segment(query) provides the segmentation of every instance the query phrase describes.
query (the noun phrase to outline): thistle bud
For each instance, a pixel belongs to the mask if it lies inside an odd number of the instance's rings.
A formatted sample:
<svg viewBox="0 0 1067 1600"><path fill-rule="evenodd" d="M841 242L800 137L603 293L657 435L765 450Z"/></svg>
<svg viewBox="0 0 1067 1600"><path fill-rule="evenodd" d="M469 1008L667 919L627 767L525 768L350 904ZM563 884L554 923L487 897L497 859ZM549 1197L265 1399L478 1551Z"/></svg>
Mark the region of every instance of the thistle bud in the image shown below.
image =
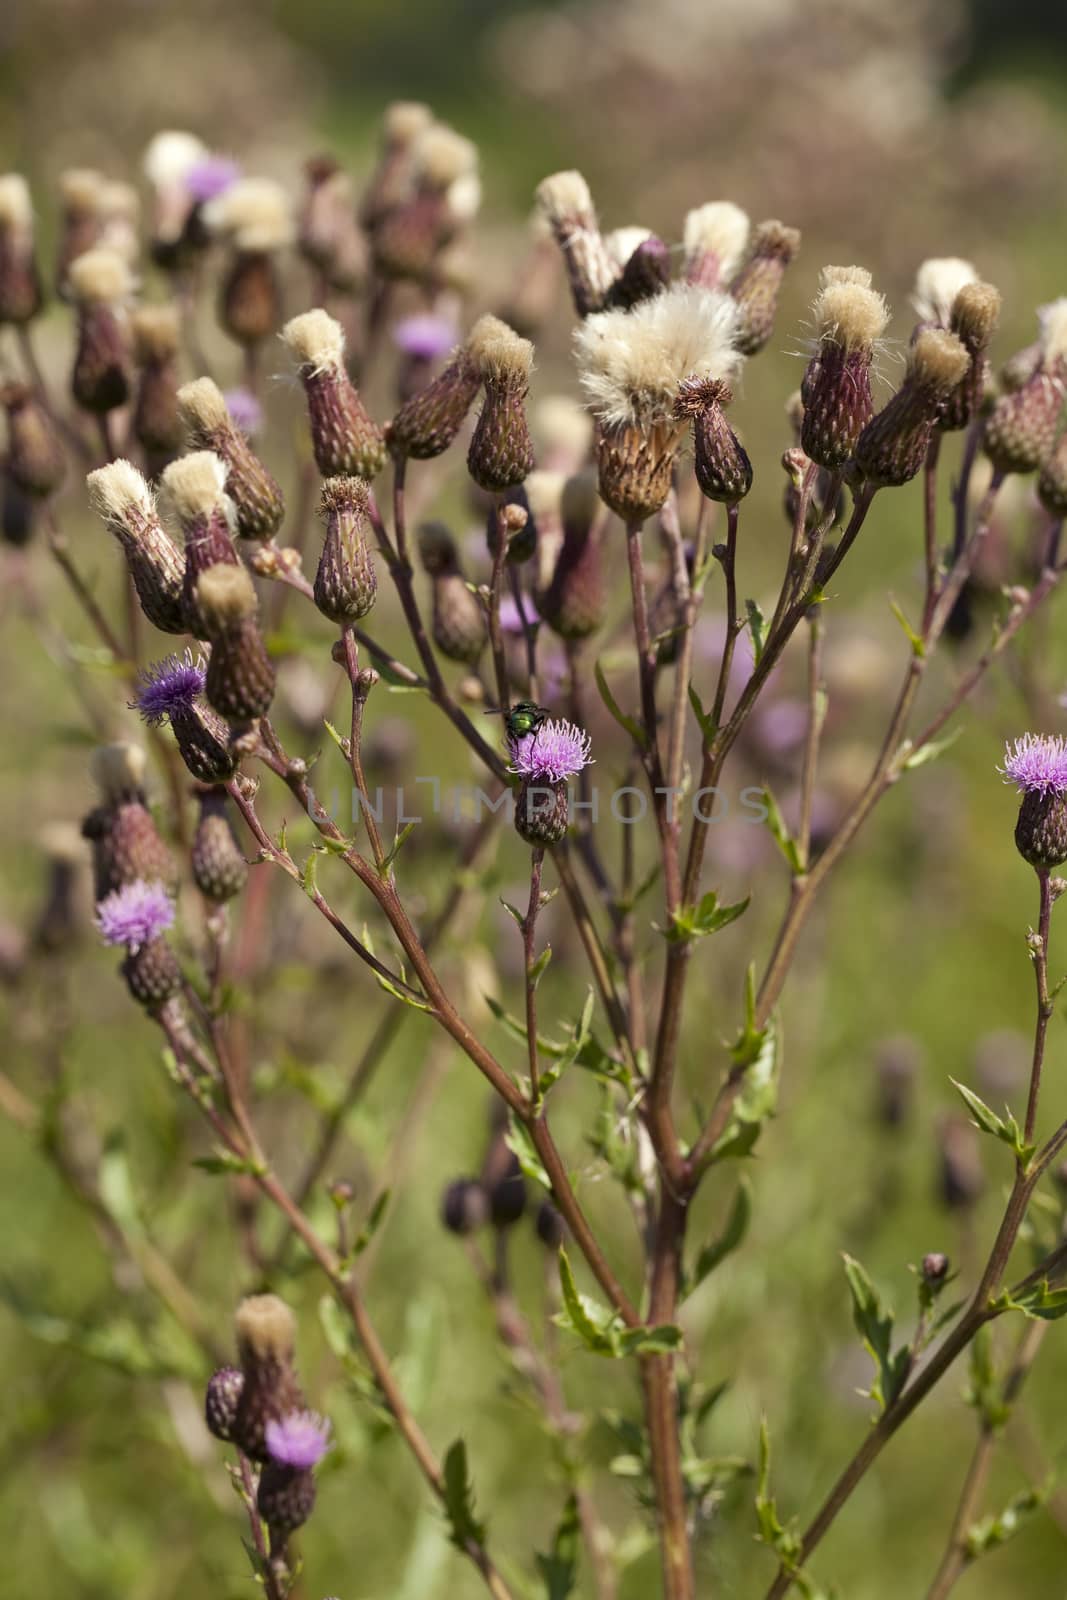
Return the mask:
<svg viewBox="0 0 1067 1600"><path fill-rule="evenodd" d="M387 457L383 433L367 412L343 365L344 333L339 322L322 309L315 309L291 320L282 331L282 337L297 358L308 405L313 448L318 467L324 477L356 475L371 481L381 470Z"/></svg>
<svg viewBox="0 0 1067 1600"><path fill-rule="evenodd" d="M163 473L161 487L185 540L185 567L183 581L183 603L187 629L197 638L208 638L207 623L197 604L196 589L201 574L212 567L223 564L238 565L228 518L228 501L225 493L226 469L221 459L211 451L197 451L172 462Z"/></svg>
<svg viewBox="0 0 1067 1600"><path fill-rule="evenodd" d="M986 352L998 322L1001 300L1000 292L992 285L974 281L963 286L954 300L950 316L950 329L961 341L971 357L971 368L946 402L938 427L945 431L954 431L966 427L981 408L989 381L989 365Z"/></svg>
<svg viewBox="0 0 1067 1600"><path fill-rule="evenodd" d="M54 424L30 388L23 384L12 382L0 387L0 402L7 416L7 445L6 468L12 480L23 493L33 498L47 498L59 488L65 472L65 459Z"/></svg>
<svg viewBox="0 0 1067 1600"><path fill-rule="evenodd" d="M648 235L638 242L622 263L619 274L605 300L605 306L627 309L662 292L670 282L670 253L663 241L654 235ZM611 250L611 238L608 243Z"/></svg>
<svg viewBox="0 0 1067 1600"><path fill-rule="evenodd" d="M314 582L314 602L323 615L341 627L349 626L367 614L373 606L377 591L377 579L367 539L368 488L364 480L357 477L330 477L324 484L320 500L320 514L326 526L326 535Z"/></svg>
<svg viewBox="0 0 1067 1600"><path fill-rule="evenodd" d="M718 379L691 379L682 383L676 403L676 416L692 420L696 477L702 493L711 501L735 505L750 492L753 477L751 461L726 418L725 409L733 397L728 384Z"/></svg>
<svg viewBox="0 0 1067 1600"><path fill-rule="evenodd" d="M119 743L96 748L90 762L91 774L101 793L101 803L90 812L82 826L83 836L90 841L93 862L95 898L99 901L139 880L171 886L177 884L178 872L173 856L159 834L146 802L144 787L146 759L140 747Z"/></svg>
<svg viewBox="0 0 1067 1600"><path fill-rule="evenodd" d="M55 271L56 290L61 298L70 298L68 276L73 261L93 248L98 242L100 227L100 203L105 181L102 175L94 169L78 169L65 170L60 176L61 224Z"/></svg>
<svg viewBox="0 0 1067 1600"><path fill-rule="evenodd" d="M242 566L219 565L208 568L196 584L195 601L213 646L206 675L205 692L209 703L233 726L254 722L268 711L274 695L275 673L256 621L258 603L251 578Z"/></svg>
<svg viewBox="0 0 1067 1600"><path fill-rule="evenodd" d="M204 220L211 233L229 239L233 250L220 287L219 321L232 340L246 347L253 347L277 332L283 319L281 286L276 258L293 240L294 228L288 198L279 185L265 178L240 179L203 207Z"/></svg>
<svg viewBox="0 0 1067 1600"><path fill-rule="evenodd" d="M537 526L532 513L525 485L521 484L503 491L499 505L491 505L487 514L486 537L489 553L495 559L502 528L504 534L507 562L512 565L520 565L530 560L537 550Z"/></svg>
<svg viewBox="0 0 1067 1600"><path fill-rule="evenodd" d="M544 1199L540 1204L536 1213L535 1226L537 1237L548 1250L556 1252L565 1241L567 1232L563 1217L550 1200Z"/></svg>
<svg viewBox="0 0 1067 1600"><path fill-rule="evenodd" d="M38 838L49 868L46 889L32 927L32 947L37 951L52 955L68 949L77 941L82 925L81 909L83 898L81 880L87 857L83 839L78 829L62 822L43 827Z"/></svg>
<svg viewBox="0 0 1067 1600"><path fill-rule="evenodd" d="M492 1141L483 1166L480 1182L488 1201L489 1218L495 1228L506 1228L514 1225L523 1217L527 1202L527 1189L521 1166L516 1155L508 1146L503 1135L498 1135Z"/></svg>
<svg viewBox="0 0 1067 1600"><path fill-rule="evenodd" d="M142 609L150 624L166 633L184 633L186 629L183 598L184 558L161 525L151 489L141 473L128 461L120 459L89 473L86 481L91 505L122 546Z"/></svg>
<svg viewBox="0 0 1067 1600"><path fill-rule="evenodd" d="M312 1471L294 1469L269 1459L261 1472L257 1490L257 1509L268 1529L272 1550L283 1545L288 1535L305 1524L313 1511L316 1498L316 1481Z"/></svg>
<svg viewBox="0 0 1067 1600"><path fill-rule="evenodd" d="M452 535L442 523L430 522L419 528L419 554L424 569L432 581L432 637L437 647L448 659L473 665L481 655L487 636L486 617L482 606L465 581Z"/></svg>
<svg viewBox="0 0 1067 1600"><path fill-rule="evenodd" d="M1053 517L1060 519L1067 517L1067 430L1060 435L1044 463L1039 476L1037 486L1038 497L1045 510Z"/></svg>
<svg viewBox="0 0 1067 1600"><path fill-rule="evenodd" d="M441 373L416 394L406 400L385 430L389 449L395 458L430 459L443 453L450 446L463 424L481 385L480 370L465 347L456 352Z"/></svg>
<svg viewBox="0 0 1067 1600"><path fill-rule="evenodd" d="M800 232L775 220L761 222L753 231L748 258L730 285L730 293L738 307L739 317L736 347L745 356L754 355L764 348L773 333L778 297L785 272L800 248Z"/></svg>
<svg viewBox="0 0 1067 1600"><path fill-rule="evenodd" d="M245 1298L237 1308L235 1327L243 1382L232 1426L232 1438L239 1448L254 1461L266 1463L270 1458L267 1442L267 1428L270 1423L280 1423L290 1414L303 1411L305 1402L294 1369L295 1320L289 1307L276 1295L264 1294Z"/></svg>
<svg viewBox="0 0 1067 1600"><path fill-rule="evenodd" d="M253 451L245 434L235 420L222 393L211 378L202 377L181 387L176 396L179 413L193 445L199 449L214 451L226 465L226 491L234 508L237 535L247 539L269 539L276 533L284 518L284 500L277 482Z"/></svg>
<svg viewBox="0 0 1067 1600"><path fill-rule="evenodd" d="M950 1265L949 1258L941 1252L930 1252L924 1256L921 1265L921 1272L924 1282L931 1287L942 1287L948 1275Z"/></svg>
<svg viewBox="0 0 1067 1600"><path fill-rule="evenodd" d="M689 212L685 219L683 238L684 262L683 271L686 282L712 290L724 287L734 279L747 253L751 225L747 214L732 202L711 202Z"/></svg>
<svg viewBox="0 0 1067 1600"><path fill-rule="evenodd" d="M158 473L177 455L182 443L182 429L177 402L177 359L179 339L179 318L176 305L138 307L131 319L134 355L139 371L132 422L134 436Z"/></svg>
<svg viewBox="0 0 1067 1600"><path fill-rule="evenodd" d="M972 1209L981 1197L985 1187L985 1180L976 1132L973 1126L966 1118L953 1114L944 1118L938 1129L938 1188L940 1201L946 1209L952 1211L966 1211Z"/></svg>
<svg viewBox="0 0 1067 1600"><path fill-rule="evenodd" d="M130 394L129 353L125 326L122 317L122 305L132 292L133 282L126 262L116 252L97 247L76 258L69 267L69 287L78 312L77 346L70 387L77 405L94 414L104 414L125 404Z"/></svg>
<svg viewBox="0 0 1067 1600"><path fill-rule="evenodd" d="M875 414L869 375L876 347L888 323L889 312L884 298L870 287L870 274L860 268L825 268L813 310L820 343L805 372L801 394L803 407L799 440L808 458L827 470L837 472L852 458L862 432Z"/></svg>
<svg viewBox="0 0 1067 1600"><path fill-rule="evenodd" d="M476 210L480 191L477 150L471 142L444 124L433 123L423 128L411 142L409 156L410 190L378 218L371 232L371 248L376 267L387 278L427 279L462 222Z"/></svg>
<svg viewBox="0 0 1067 1600"><path fill-rule="evenodd" d="M410 183L411 153L419 138L433 123L433 114L428 106L418 102L398 101L387 106L383 119L381 151L376 169L360 202L359 219L365 229L371 231L404 198Z"/></svg>
<svg viewBox="0 0 1067 1600"><path fill-rule="evenodd" d="M223 1366L214 1373L208 1383L205 1395L205 1422L212 1435L223 1442L232 1442L237 1410L245 1379L240 1369L230 1366Z"/></svg>
<svg viewBox="0 0 1067 1600"><path fill-rule="evenodd" d="M595 441L601 498L629 524L638 523L661 508L670 490L673 464L685 430L675 411L681 385L687 378L729 380L740 367L734 343L738 313L735 301L716 292L692 286L676 286L626 312L603 312L587 319L575 337L581 381L596 420Z"/></svg>
<svg viewBox="0 0 1067 1600"><path fill-rule="evenodd" d="M222 904L235 896L244 888L248 874L248 866L235 837L227 811L227 797L225 789L218 787L206 787L198 791L200 814L191 852L191 862L194 880L201 893L210 900Z"/></svg>
<svg viewBox="0 0 1067 1600"><path fill-rule="evenodd" d="M563 541L548 586L537 595L538 608L545 622L562 638L574 640L586 637L602 626L605 620L607 599L603 568L599 514L602 504L597 493L595 473L588 470L565 481L560 502Z"/></svg>
<svg viewBox="0 0 1067 1600"><path fill-rule="evenodd" d="M121 971L133 998L152 1013L156 1012L179 991L182 985L182 972L175 953L165 938L157 937L128 954L122 964Z"/></svg>
<svg viewBox="0 0 1067 1600"><path fill-rule="evenodd" d="M858 470L871 485L897 486L909 481L921 470L927 455L934 428L946 399L964 378L970 366L970 355L956 336L937 328L923 329L909 349L907 372L902 386L883 409L864 428L857 443L855 458Z"/></svg>
<svg viewBox="0 0 1067 1600"><path fill-rule="evenodd" d="M466 348L484 387L484 401L469 446L467 461L470 475L479 486L489 492L499 492L521 483L533 468L534 460L525 407L533 358L533 346L493 316L483 316L474 327Z"/></svg>
<svg viewBox="0 0 1067 1600"><path fill-rule="evenodd" d="M449 1231L460 1236L469 1235L485 1225L489 1217L489 1201L484 1187L478 1179L461 1176L448 1184L441 1198L440 1215L443 1226Z"/></svg>
<svg viewBox="0 0 1067 1600"><path fill-rule="evenodd" d="M986 423L982 446L996 469L1003 473L1028 473L1039 467L1053 448L1063 407L1065 379L1067 375L1067 300L1067 296L1041 309L1039 316L1041 326L1038 361L1030 376L1013 392L1003 395L996 403Z"/></svg>
<svg viewBox="0 0 1067 1600"><path fill-rule="evenodd" d="M19 174L0 175L0 324L26 325L39 313L44 299L35 253L33 208L28 185Z"/></svg>
<svg viewBox="0 0 1067 1600"><path fill-rule="evenodd" d="M552 231L563 256L576 312L580 318L602 309L617 273L600 231L591 195L585 178L577 170L556 173L542 181L536 192L537 202Z"/></svg>
<svg viewBox="0 0 1067 1600"><path fill-rule="evenodd" d="M331 156L319 156L305 163L307 188L298 226L299 251L316 269L330 288L347 293L359 288L365 280L367 269L367 246L355 220L351 180Z"/></svg>
<svg viewBox="0 0 1067 1600"><path fill-rule="evenodd" d="M5 462L0 462L0 541L14 549L23 549L33 537L36 521L37 505L15 481Z"/></svg>

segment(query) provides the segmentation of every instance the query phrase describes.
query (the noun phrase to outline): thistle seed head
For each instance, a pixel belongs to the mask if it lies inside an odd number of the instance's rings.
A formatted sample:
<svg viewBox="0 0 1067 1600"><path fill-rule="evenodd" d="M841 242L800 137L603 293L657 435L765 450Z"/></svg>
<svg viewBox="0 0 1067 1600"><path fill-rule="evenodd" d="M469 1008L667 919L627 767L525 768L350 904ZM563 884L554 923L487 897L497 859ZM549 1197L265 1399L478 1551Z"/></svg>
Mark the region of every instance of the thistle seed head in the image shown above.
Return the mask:
<svg viewBox="0 0 1067 1600"><path fill-rule="evenodd" d="M709 289L718 289L732 281L740 267L748 248L751 226L748 214L728 200L708 203L689 212L685 219L683 234L683 270L686 281Z"/></svg>
<svg viewBox="0 0 1067 1600"><path fill-rule="evenodd" d="M921 321L945 328L949 328L956 297L963 288L978 281L978 274L973 264L961 258L950 257L925 259L918 270L911 302Z"/></svg>

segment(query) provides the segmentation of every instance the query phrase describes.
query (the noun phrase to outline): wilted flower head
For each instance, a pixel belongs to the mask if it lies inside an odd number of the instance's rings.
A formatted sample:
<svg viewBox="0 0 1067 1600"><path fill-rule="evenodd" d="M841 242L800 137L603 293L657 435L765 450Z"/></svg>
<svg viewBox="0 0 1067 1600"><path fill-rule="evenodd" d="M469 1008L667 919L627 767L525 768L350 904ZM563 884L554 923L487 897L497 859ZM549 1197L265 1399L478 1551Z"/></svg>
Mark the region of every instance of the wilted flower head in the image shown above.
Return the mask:
<svg viewBox="0 0 1067 1600"><path fill-rule="evenodd" d="M331 1429L328 1421L315 1413L304 1411L291 1413L280 1420L268 1420L265 1429L266 1446L271 1458L275 1461L295 1469L306 1470L315 1466L322 1458L329 1447Z"/></svg>
<svg viewBox="0 0 1067 1600"><path fill-rule="evenodd" d="M1028 734L1006 747L1004 764L998 770L1023 793L1049 794L1067 794L1067 740L1062 736Z"/></svg>
<svg viewBox="0 0 1067 1600"><path fill-rule="evenodd" d="M526 779L556 783L573 778L588 765L592 764L590 735L568 720L546 720L535 732L509 739L508 746L511 757L510 771Z"/></svg>
<svg viewBox="0 0 1067 1600"><path fill-rule="evenodd" d="M174 904L162 883L137 879L105 897L97 906L96 925L106 944L125 946L131 954L154 940L174 923Z"/></svg>
<svg viewBox="0 0 1067 1600"><path fill-rule="evenodd" d="M156 726L177 712L190 710L195 699L203 691L205 680L205 667L203 656L194 657L190 648L182 654L174 654L149 666L139 674L139 689L131 707L137 709L146 722Z"/></svg>

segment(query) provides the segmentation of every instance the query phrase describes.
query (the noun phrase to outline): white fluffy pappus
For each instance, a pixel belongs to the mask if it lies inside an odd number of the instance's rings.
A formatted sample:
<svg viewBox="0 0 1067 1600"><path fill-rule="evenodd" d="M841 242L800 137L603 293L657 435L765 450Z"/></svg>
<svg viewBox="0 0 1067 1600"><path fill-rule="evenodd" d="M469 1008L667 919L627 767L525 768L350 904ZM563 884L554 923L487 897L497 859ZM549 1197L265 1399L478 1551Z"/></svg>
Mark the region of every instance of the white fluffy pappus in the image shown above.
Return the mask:
<svg viewBox="0 0 1067 1600"><path fill-rule="evenodd" d="M170 463L161 476L161 489L169 506L182 525L209 514L225 502L226 464L214 451L204 450L193 452Z"/></svg>
<svg viewBox="0 0 1067 1600"><path fill-rule="evenodd" d="M90 775L105 798L114 799L143 788L147 767L146 752L139 746L124 742L117 742L96 747L89 757Z"/></svg>
<svg viewBox="0 0 1067 1600"><path fill-rule="evenodd" d="M205 144L193 134L180 130L164 130L153 136L146 148L142 162L142 169L149 182L157 189L180 183L193 166L208 157L209 152Z"/></svg>
<svg viewBox="0 0 1067 1600"><path fill-rule="evenodd" d="M86 483L91 506L105 521L122 521L132 508L147 518L155 513L155 500L150 486L140 470L127 459L120 458L88 473Z"/></svg>
<svg viewBox="0 0 1067 1600"><path fill-rule="evenodd" d="M972 263L961 257L929 258L922 262L917 271L912 299L912 304L918 316L925 321L948 325L954 301L960 289L979 280L977 271Z"/></svg>
<svg viewBox="0 0 1067 1600"><path fill-rule="evenodd" d="M75 301L82 304L101 304L114 305L128 298L134 291L135 279L126 260L119 252L102 245L86 251L71 262L68 271L70 290Z"/></svg>
<svg viewBox="0 0 1067 1600"><path fill-rule="evenodd" d="M596 214L589 186L582 174L576 170L567 170L548 176L536 188L536 203L554 228L566 223L577 224L595 229L597 225Z"/></svg>
<svg viewBox="0 0 1067 1600"><path fill-rule="evenodd" d="M339 321L322 308L316 308L290 319L281 330L280 337L302 366L314 374L341 368L345 344L344 330Z"/></svg>
<svg viewBox="0 0 1067 1600"><path fill-rule="evenodd" d="M1038 315L1040 331L1039 338L1043 361L1047 364L1063 361L1067 355L1067 297L1061 297L1038 309Z"/></svg>
<svg viewBox="0 0 1067 1600"><path fill-rule="evenodd" d="M185 425L195 432L211 432L224 426L229 418L224 395L212 378L204 376L183 385L178 389L176 398L180 414Z"/></svg>
<svg viewBox="0 0 1067 1600"><path fill-rule="evenodd" d="M22 174L11 173L0 176L0 228L24 235L31 235L33 224L33 208L29 187Z"/></svg>
<svg viewBox="0 0 1067 1600"><path fill-rule="evenodd" d="M732 201L714 201L690 210L684 219L683 246L686 269L703 255L712 254L718 259L721 280L726 281L732 278L744 260L749 242L751 226L748 214Z"/></svg>
<svg viewBox="0 0 1067 1600"><path fill-rule="evenodd" d="M476 173L478 166L478 151L473 142L444 123L434 123L418 135L412 147L412 165L416 180L434 189L447 190L458 180Z"/></svg>
<svg viewBox="0 0 1067 1600"><path fill-rule="evenodd" d="M628 311L618 310L593 314L576 330L574 342L580 378L590 409L607 425L648 425L671 418L680 383L690 377L734 380L743 360L735 347L739 310L728 295L692 285L675 285Z"/></svg>
<svg viewBox="0 0 1067 1600"><path fill-rule="evenodd" d="M630 225L613 230L603 237L610 258L620 271L624 268L636 250L653 236L651 230L635 225Z"/></svg>
<svg viewBox="0 0 1067 1600"><path fill-rule="evenodd" d="M512 379L528 380L533 366L534 344L519 335L505 323L490 313L479 318L470 332L465 345L467 353L483 380L491 382Z"/></svg>
<svg viewBox="0 0 1067 1600"><path fill-rule="evenodd" d="M295 226L291 204L285 189L274 180L260 177L238 179L222 193L206 203L202 209L205 224L212 233L230 239L239 251L270 252L285 248L295 237Z"/></svg>
<svg viewBox="0 0 1067 1600"><path fill-rule="evenodd" d="M866 282L856 278L840 278L824 280L813 306L813 315L820 339L839 346L846 350L873 349L884 333L891 315L885 297L869 286L871 276L862 269L849 269L863 272Z"/></svg>

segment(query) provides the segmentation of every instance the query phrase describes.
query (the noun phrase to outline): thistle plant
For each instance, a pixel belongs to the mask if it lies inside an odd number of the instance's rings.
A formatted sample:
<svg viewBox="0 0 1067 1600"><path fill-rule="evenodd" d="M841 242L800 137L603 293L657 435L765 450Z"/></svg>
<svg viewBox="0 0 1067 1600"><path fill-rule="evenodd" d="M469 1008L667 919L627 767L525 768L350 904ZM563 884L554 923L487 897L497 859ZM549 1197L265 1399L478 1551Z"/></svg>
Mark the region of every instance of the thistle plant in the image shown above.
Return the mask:
<svg viewBox="0 0 1067 1600"><path fill-rule="evenodd" d="M70 303L68 368L43 370L33 352L42 293L26 185L0 178L0 317L17 330L18 374L4 384L9 477L80 610L81 654L64 658L92 728L97 802L83 819L98 939L120 950L135 1030L158 1044L185 1151L206 1136L188 1184L219 1184L233 1224L227 1273L203 1273L114 1222L102 1231L184 1329L204 1412L242 1502L254 1577L271 1600L297 1594L302 1559L315 1549L318 1486L338 1479L372 1518L378 1483L351 1439L399 1441L471 1576L496 1598L632 1593L629 1547L655 1545L664 1600L718 1593L717 1542L742 1526L766 1548L746 1557L765 1596L829 1594L820 1545L877 1458L967 1351L980 1433L930 1594L936 1600L1013 1529L1023 1503L997 1516L983 1501L989 1460L1049 1325L1067 1310L1067 1252L1049 1178L1067 1145L1067 1109L1042 1073L1056 990L1049 943L1067 850L1067 751L1062 734L1017 732L1001 771L1021 792L1014 842L1037 879L1037 920L1024 945L1036 975L1036 1018L1025 1105L1002 1116L959 1084L966 1117L939 1132L945 1205L974 1219L973 1129L992 1137L1009 1190L999 1227L963 1260L915 1238L917 1313L906 1335L859 1260L846 1255L843 1291L874 1366L873 1419L805 1524L771 1492L771 1415L739 1457L717 1445L720 1373L691 1337L689 1297L741 1246L764 1179L732 1181L777 1110L786 986L811 949L817 908L884 798L941 753L958 715L1043 620L1063 574L1067 298L1042 308L1039 342L1006 385L989 376L1000 293L955 257L921 264L902 379L886 399L878 375L892 314L869 269L806 262L798 229L715 199L678 219L679 244L627 227L605 234L581 173L549 175L536 191L577 319L565 400L547 394L536 343L481 306L455 265L478 208L477 151L425 107L404 103L388 113L376 168L360 198L333 157L313 157L300 198L173 131L152 142L144 167L152 189L144 263L114 247L131 210L99 174L66 174L53 280ZM440 1076L454 1056L488 1085L492 1106L479 1168L461 1149L435 1208L443 1234L412 1278L455 1250L485 1299L517 1393L543 1421L563 1494L536 1548L506 1547L478 1509L492 1498L458 1407L449 1439L430 1438L376 1315L372 1269L398 1188L425 1186L414 1151ZM886 503L902 493L919 589L893 601L903 632L900 688L866 767L834 779L836 697L827 650ZM1019 474L1037 474L1026 582L1004 585L990 638L960 652L959 608L996 541L1002 490ZM384 1164L351 1153L368 1084L419 1018L420 1075ZM792 336L778 304L787 273L804 277L814 303L793 435L750 360ZM749 896L720 899L717 806L739 791L758 845ZM297 1058L339 1005L351 1077L332 1092ZM742 384L780 428L788 522L773 524L782 484L734 409ZM303 900L335 953L331 961L300 928L301 993L272 985L273 960ZM61 1128L44 1143L94 1217L110 1217L116 1187L77 1166ZM879 1120L902 1127L915 1068L894 1051L879 1066ZM623 1506L592 1434L607 1425L621 1442L613 1467L634 1492ZM995 1326L1026 1320L1026 1332L1005 1369ZM501 872L520 877L520 899L493 923ZM710 1194L725 1211L702 1246L693 1221ZM200 332L213 293L221 326L206 358ZM769 607L749 597L768 561L777 573ZM611 1406L583 1376L598 1361L610 1376ZM312 1279L329 1354L314 1358ZM496 958L491 983L474 971L484 940ZM941 486L952 473L951 527L942 526ZM11 1086L2 1105L21 1109L32 1087ZM360 1582L357 1551L335 1587ZM1025 709L1053 715L1042 685Z"/></svg>

